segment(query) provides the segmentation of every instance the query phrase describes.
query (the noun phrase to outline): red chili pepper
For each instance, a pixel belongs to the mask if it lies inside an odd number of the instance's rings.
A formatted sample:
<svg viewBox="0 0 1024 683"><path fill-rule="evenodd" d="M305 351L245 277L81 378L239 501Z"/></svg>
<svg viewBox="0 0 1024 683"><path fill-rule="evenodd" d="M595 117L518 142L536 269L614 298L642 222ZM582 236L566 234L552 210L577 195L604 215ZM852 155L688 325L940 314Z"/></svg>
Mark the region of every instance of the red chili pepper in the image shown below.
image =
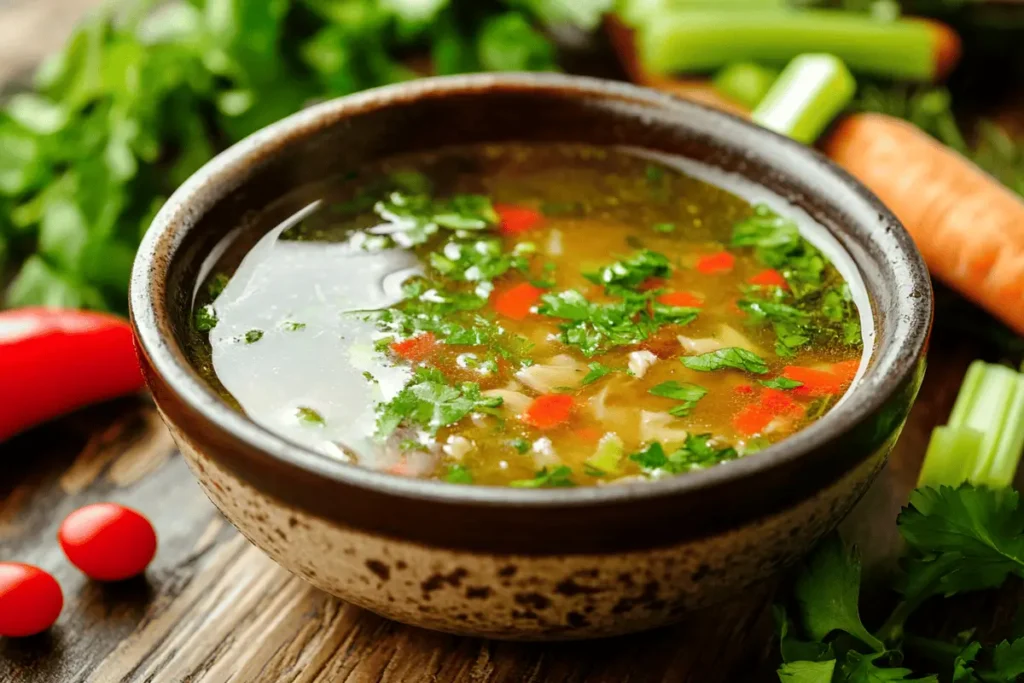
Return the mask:
<svg viewBox="0 0 1024 683"><path fill-rule="evenodd" d="M830 372L799 366L786 366L782 373L785 378L800 382L804 385L793 390L797 395L820 397L839 393L843 389L844 379Z"/></svg>
<svg viewBox="0 0 1024 683"><path fill-rule="evenodd" d="M704 304L701 299L690 293L681 291L679 292L671 292L663 294L657 297L657 302L669 306L680 307L700 307Z"/></svg>
<svg viewBox="0 0 1024 683"><path fill-rule="evenodd" d="M531 309L539 300L544 290L527 283L521 283L501 292L495 294L493 306L498 313L514 320L521 320L530 314Z"/></svg>
<svg viewBox="0 0 1024 683"><path fill-rule="evenodd" d="M25 308L0 312L0 442L30 427L86 405L139 391L144 385L133 345L131 328L126 320L107 314L64 309Z"/></svg>
<svg viewBox="0 0 1024 683"><path fill-rule="evenodd" d="M543 215L539 212L530 208L512 205L499 205L493 206L499 217L499 233L506 235L516 235L530 230L538 226L543 219Z"/></svg>
<svg viewBox="0 0 1024 683"><path fill-rule="evenodd" d="M706 255L699 258L696 264L696 269L703 274L717 274L729 272L733 269L735 262L735 258L731 253L723 251L713 254Z"/></svg>
<svg viewBox="0 0 1024 683"><path fill-rule="evenodd" d="M540 429L549 429L557 426L565 422L570 418L575 403L571 396L564 394L549 394L540 396L533 400L522 416L523 422Z"/></svg>
<svg viewBox="0 0 1024 683"><path fill-rule="evenodd" d="M776 270L772 269L766 269L750 278L748 283L761 286L788 288L788 284L784 276Z"/></svg>
<svg viewBox="0 0 1024 683"><path fill-rule="evenodd" d="M61 588L52 575L37 567L21 563L3 562L0 566L0 636L15 637L25 637L35 635L51 627L58 617L63 606L63 596Z"/></svg>
<svg viewBox="0 0 1024 683"><path fill-rule="evenodd" d="M70 562L92 579L100 581L118 581L142 574L156 553L157 537L152 525L146 517L134 510L114 503L99 503L83 507L73 512L65 518L58 531L58 540Z"/></svg>
<svg viewBox="0 0 1024 683"><path fill-rule="evenodd" d="M392 343L390 348L393 353L404 359L412 361L420 361L425 359L432 354L437 345L435 334L426 332L414 337L404 340Z"/></svg>

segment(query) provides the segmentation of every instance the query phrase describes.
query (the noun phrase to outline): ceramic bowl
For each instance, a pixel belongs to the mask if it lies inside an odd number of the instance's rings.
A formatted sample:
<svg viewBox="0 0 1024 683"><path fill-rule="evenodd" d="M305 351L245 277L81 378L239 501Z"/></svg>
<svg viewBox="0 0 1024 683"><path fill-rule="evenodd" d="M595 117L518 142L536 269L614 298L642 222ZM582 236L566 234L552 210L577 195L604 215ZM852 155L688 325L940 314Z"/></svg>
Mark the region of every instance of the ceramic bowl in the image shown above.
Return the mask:
<svg viewBox="0 0 1024 683"><path fill-rule="evenodd" d="M280 564L321 589L386 617L431 629L505 639L576 639L620 634L663 625L754 585L797 559L846 515L883 465L919 389L932 310L930 283L919 254L894 216L856 181L814 151L735 118L688 102L620 83L556 75L511 74L427 79L366 92L314 106L258 132L215 158L191 178L160 211L141 246L132 277L130 302L141 363L158 408L195 475L213 502L243 534ZM551 141L630 146L691 158L752 180L809 213L837 239L861 273L875 322L876 338L867 369L841 404L809 428L754 456L679 477L630 485L548 490L461 486L371 472L302 448L270 433L231 408L201 380L183 352L200 265L219 239L303 186L392 154L484 141Z"/></svg>

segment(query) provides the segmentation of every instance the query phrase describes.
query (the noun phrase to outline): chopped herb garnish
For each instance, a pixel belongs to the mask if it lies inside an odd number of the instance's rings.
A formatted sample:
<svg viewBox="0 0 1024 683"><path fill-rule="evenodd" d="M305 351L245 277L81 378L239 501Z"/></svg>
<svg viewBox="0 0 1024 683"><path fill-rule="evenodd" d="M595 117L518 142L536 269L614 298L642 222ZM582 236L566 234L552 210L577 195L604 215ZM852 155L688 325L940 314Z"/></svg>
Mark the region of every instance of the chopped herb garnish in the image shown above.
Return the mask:
<svg viewBox="0 0 1024 683"><path fill-rule="evenodd" d="M300 331L306 328L306 323L291 321L285 321L280 326L282 330L287 331Z"/></svg>
<svg viewBox="0 0 1024 683"><path fill-rule="evenodd" d="M586 357L591 357L612 347L637 344L647 339L657 326L647 313L648 298L642 297L629 297L620 302L601 304L591 302L575 289L562 292L542 295L538 313L553 317L567 319L566 323L560 324L562 343L577 347Z"/></svg>
<svg viewBox="0 0 1024 683"><path fill-rule="evenodd" d="M644 450L629 456L630 460L637 463L646 474L661 472L677 474L735 459L740 456L733 447L718 448L713 444L714 438L711 434L688 435L683 446L667 454L659 442L652 443Z"/></svg>
<svg viewBox="0 0 1024 683"><path fill-rule="evenodd" d="M207 332L213 329L218 324L218 318L211 303L201 307L196 311L195 318L195 327L197 331L203 332Z"/></svg>
<svg viewBox="0 0 1024 683"><path fill-rule="evenodd" d="M783 390L787 390L797 388L803 386L802 382L782 377L778 377L767 380L759 380L760 384L768 388Z"/></svg>
<svg viewBox="0 0 1024 683"><path fill-rule="evenodd" d="M523 454L527 453L531 449L531 445L529 441L523 438L515 438L509 442L509 445L516 450L519 454Z"/></svg>
<svg viewBox="0 0 1024 683"><path fill-rule="evenodd" d="M699 355L683 357L681 361L683 365L692 370L708 372L723 369L734 369L751 372L757 374L764 374L768 372L768 367L762 358L748 350L737 347L730 347Z"/></svg>
<svg viewBox="0 0 1024 683"><path fill-rule="evenodd" d="M417 425L433 433L442 427L453 424L475 411L489 411L502 405L501 397L482 396L478 383L465 382L457 386L451 386L440 371L429 367L418 367L408 384L389 402L378 404L377 438L385 438L404 422Z"/></svg>
<svg viewBox="0 0 1024 683"><path fill-rule="evenodd" d="M210 281L207 288L208 294L211 300L215 300L225 289L229 281L229 276L223 273L217 273Z"/></svg>
<svg viewBox="0 0 1024 683"><path fill-rule="evenodd" d="M510 482L509 486L520 488L541 488L564 487L572 487L576 484L571 480L572 470L567 466L560 466L549 471L547 467L543 468L537 472L533 479L523 480L515 480Z"/></svg>
<svg viewBox="0 0 1024 683"><path fill-rule="evenodd" d="M585 386L590 384L615 371L614 369L604 365L602 363L595 361L588 364L589 371L580 384Z"/></svg>
<svg viewBox="0 0 1024 683"><path fill-rule="evenodd" d="M652 226L653 230L660 233L666 234L674 232L676 229L676 225L673 223L659 223Z"/></svg>
<svg viewBox="0 0 1024 683"><path fill-rule="evenodd" d="M696 384L674 381L666 381L650 389L648 393L657 396L681 401L681 403L670 410L670 414L677 417L683 417L689 415L696 403L708 393L707 389Z"/></svg>
<svg viewBox="0 0 1024 683"><path fill-rule="evenodd" d="M473 484L472 472L464 465L458 464L454 464L448 466L443 477L444 481L455 484Z"/></svg>
<svg viewBox="0 0 1024 683"><path fill-rule="evenodd" d="M731 247L753 247L758 260L782 274L793 293L798 299L821 288L825 268L828 262L816 247L802 237L795 222L780 216L767 206L759 205L754 208L754 215L734 225Z"/></svg>
<svg viewBox="0 0 1024 683"><path fill-rule="evenodd" d="M257 329L253 329L246 332L243 337L245 344L251 344L256 343L262 339L264 335L264 331Z"/></svg>
<svg viewBox="0 0 1024 683"><path fill-rule="evenodd" d="M301 406L296 409L296 418L300 421L308 425L321 427L325 425L325 420L319 412L311 408L303 406Z"/></svg>
<svg viewBox="0 0 1024 683"><path fill-rule="evenodd" d="M685 325L696 319L700 311L696 308L690 307L673 306L660 303L654 302L651 307L653 311L653 320L658 325L666 324Z"/></svg>
<svg viewBox="0 0 1024 683"><path fill-rule="evenodd" d="M662 167L652 164L647 164L645 168L645 176L648 183L653 184L659 183L664 177L665 171Z"/></svg>
<svg viewBox="0 0 1024 683"><path fill-rule="evenodd" d="M498 217L489 199L481 195L457 195L447 200L436 200L425 194L411 194L400 192L392 192L387 199L376 203L373 210L387 223L371 230L370 232L389 236L402 247L409 247L424 243L441 228L459 231L483 230L497 223Z"/></svg>
<svg viewBox="0 0 1024 683"><path fill-rule="evenodd" d="M369 382L375 384L379 383L377 379L373 375L373 374L368 371L363 371L362 376Z"/></svg>
<svg viewBox="0 0 1024 683"><path fill-rule="evenodd" d="M583 462L583 473L587 476L598 478L604 477L608 473L594 466L587 462Z"/></svg>
<svg viewBox="0 0 1024 683"><path fill-rule="evenodd" d="M662 254L648 249L642 249L627 258L603 267L596 272L583 274L587 279L594 283L603 285L608 293L615 294L621 289L634 289L650 278L664 278L670 276L672 271L668 258Z"/></svg>
<svg viewBox="0 0 1024 683"><path fill-rule="evenodd" d="M497 238L483 238L474 240L458 239L451 239L439 249L430 253L429 260L431 267L443 276L456 281L490 281L513 269L525 271L529 265L526 256L504 252L501 240Z"/></svg>

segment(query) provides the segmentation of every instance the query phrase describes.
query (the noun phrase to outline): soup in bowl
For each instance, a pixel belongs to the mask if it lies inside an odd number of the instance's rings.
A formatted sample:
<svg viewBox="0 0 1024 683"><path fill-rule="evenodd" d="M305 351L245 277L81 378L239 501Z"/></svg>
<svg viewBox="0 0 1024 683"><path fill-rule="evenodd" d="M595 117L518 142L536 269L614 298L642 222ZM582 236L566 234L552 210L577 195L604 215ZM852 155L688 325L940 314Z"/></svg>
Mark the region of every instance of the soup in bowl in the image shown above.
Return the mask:
<svg viewBox="0 0 1024 683"><path fill-rule="evenodd" d="M883 464L919 387L932 307L927 274L906 233L874 197L814 152L726 115L630 86L559 76L508 75L435 79L392 87L320 105L268 128L218 157L188 182L158 215L135 264L131 301L141 360L161 414L210 498L246 536L287 568L335 595L401 621L448 631L504 638L581 638L624 633L663 624L756 583L798 557L845 515Z"/></svg>

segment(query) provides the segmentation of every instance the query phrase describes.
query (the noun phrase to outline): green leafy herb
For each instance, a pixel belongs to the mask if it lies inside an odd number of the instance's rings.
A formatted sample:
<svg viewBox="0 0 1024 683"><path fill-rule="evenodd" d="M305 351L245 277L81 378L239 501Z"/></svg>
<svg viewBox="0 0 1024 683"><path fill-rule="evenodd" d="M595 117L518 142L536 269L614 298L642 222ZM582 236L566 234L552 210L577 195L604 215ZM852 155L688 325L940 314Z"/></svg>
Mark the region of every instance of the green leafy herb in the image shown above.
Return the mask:
<svg viewBox="0 0 1024 683"><path fill-rule="evenodd" d="M819 661L800 661L785 663L779 669L778 676L781 683L831 683L836 664L835 660Z"/></svg>
<svg viewBox="0 0 1024 683"><path fill-rule="evenodd" d="M215 300L225 289L229 281L229 276L223 273L217 273L210 281L207 287L208 296L210 297L210 300Z"/></svg>
<svg viewBox="0 0 1024 683"><path fill-rule="evenodd" d="M455 484L473 484L472 472L464 465L460 464L454 464L448 466L443 477L444 481Z"/></svg>
<svg viewBox="0 0 1024 683"><path fill-rule="evenodd" d="M647 313L647 299L643 297L629 297L620 302L601 304L591 302L575 289L561 292L542 295L538 313L568 320L560 326L562 343L577 347L586 357L591 357L612 347L633 345L643 341L658 327Z"/></svg>
<svg viewBox="0 0 1024 683"><path fill-rule="evenodd" d="M779 376L768 380L758 380L759 384L771 389L787 390L797 388L803 386L804 383Z"/></svg>
<svg viewBox="0 0 1024 683"><path fill-rule="evenodd" d="M674 381L666 381L648 390L650 394L657 396L673 399L682 402L669 411L673 416L682 417L689 415L696 403L708 393L707 389L696 384Z"/></svg>
<svg viewBox="0 0 1024 683"><path fill-rule="evenodd" d="M666 324L683 325L688 324L697 318L699 314L699 309L690 307L671 306L657 302L654 302L651 306L653 313L653 319L657 326Z"/></svg>
<svg viewBox="0 0 1024 683"><path fill-rule="evenodd" d="M708 372L723 369L733 369L750 372L756 374L764 374L768 372L768 367L758 355L738 347L729 347L695 356L689 356L681 358L683 365L692 370Z"/></svg>
<svg viewBox="0 0 1024 683"><path fill-rule="evenodd" d="M386 438L403 422L421 427L434 434L439 428L456 423L473 411L487 412L502 405L502 398L482 396L478 383L467 382L452 387L440 371L429 367L418 367L409 383L389 401L377 405L377 438Z"/></svg>
<svg viewBox="0 0 1024 683"><path fill-rule="evenodd" d="M212 304L207 304L196 310L194 323L197 331L203 332L207 332L213 329L218 324L218 318Z"/></svg>
<svg viewBox="0 0 1024 683"><path fill-rule="evenodd" d="M281 329L285 331L300 331L306 328L306 323L291 321L286 321L281 324Z"/></svg>
<svg viewBox="0 0 1024 683"><path fill-rule="evenodd" d="M248 330L244 335L243 339L246 344L251 344L255 343L259 341L263 338L264 334L262 330L257 329Z"/></svg>
<svg viewBox="0 0 1024 683"><path fill-rule="evenodd" d="M667 234L674 232L676 229L676 225L673 223L659 223L652 226L652 229L656 232Z"/></svg>
<svg viewBox="0 0 1024 683"><path fill-rule="evenodd" d="M681 474L692 470L706 467L737 458L739 453L732 447L717 448L714 444L715 439L712 434L687 435L684 445L667 454L659 442L650 443L643 451L630 455L629 459L638 464L646 474L657 474L663 472L669 474Z"/></svg>
<svg viewBox="0 0 1024 683"><path fill-rule="evenodd" d="M300 421L309 425L321 427L325 425L325 420L319 412L311 408L303 406L301 406L296 409L296 418Z"/></svg>
<svg viewBox="0 0 1024 683"><path fill-rule="evenodd" d="M791 220L781 217L764 204L754 207L754 215L736 224L733 229L731 247L752 247L758 260L781 273L795 296L799 299L822 287L825 268L828 262L818 249L802 237L796 224Z"/></svg>
<svg viewBox="0 0 1024 683"><path fill-rule="evenodd" d="M603 285L608 293L613 294L623 289L631 290L636 288L650 278L664 278L670 276L672 271L669 260L662 254L643 248L627 258L603 267L594 273L586 273L585 277L596 284Z"/></svg>
<svg viewBox="0 0 1024 683"><path fill-rule="evenodd" d="M386 200L378 201L373 210L385 221L385 225L369 230L373 234L387 235L402 247L409 247L424 243L441 228L459 231L480 231L497 224L498 217L488 197L480 195L457 195L447 200L436 200L424 194L410 194L394 191Z"/></svg>
<svg viewBox="0 0 1024 683"><path fill-rule="evenodd" d="M530 450L531 446L530 442L528 440L521 438L515 438L508 443L520 454L525 454Z"/></svg>
<svg viewBox="0 0 1024 683"><path fill-rule="evenodd" d="M847 653L841 668L843 680L852 683L883 683L896 682L939 683L938 676L928 676L921 678L909 678L914 675L911 670L897 667L891 668L878 666L878 662L887 656L883 651L866 655L850 649Z"/></svg>
<svg viewBox="0 0 1024 683"><path fill-rule="evenodd" d="M614 369L595 361L588 364L589 371L580 384L585 386L590 384L615 371Z"/></svg>
<svg viewBox="0 0 1024 683"><path fill-rule="evenodd" d="M572 469L566 466L560 466L550 470L545 467L538 471L533 479L523 480L515 480L509 483L510 486L518 488L541 488L572 487L576 485L572 480Z"/></svg>
<svg viewBox="0 0 1024 683"><path fill-rule="evenodd" d="M429 262L434 269L447 278L458 281L490 281L502 275L511 269L525 271L528 266L528 259L520 254L503 252L502 241L496 237L472 240L451 239L438 250L430 253Z"/></svg>

